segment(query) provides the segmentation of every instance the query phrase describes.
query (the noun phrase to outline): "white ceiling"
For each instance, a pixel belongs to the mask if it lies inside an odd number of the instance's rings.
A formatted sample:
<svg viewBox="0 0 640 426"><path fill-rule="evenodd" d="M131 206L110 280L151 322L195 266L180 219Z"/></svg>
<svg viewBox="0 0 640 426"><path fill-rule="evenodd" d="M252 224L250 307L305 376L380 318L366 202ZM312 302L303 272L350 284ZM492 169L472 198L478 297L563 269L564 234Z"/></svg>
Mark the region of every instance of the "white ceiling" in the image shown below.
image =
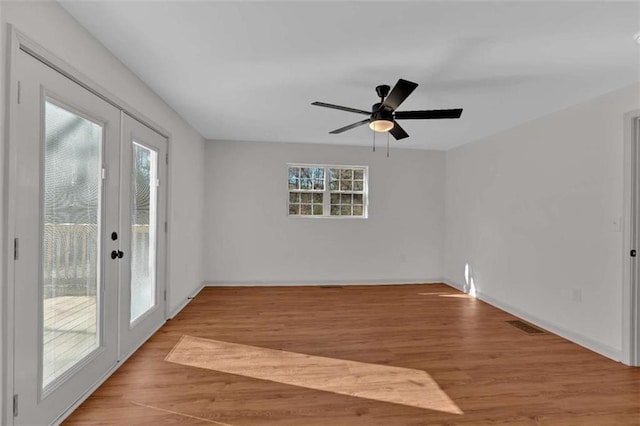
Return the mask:
<svg viewBox="0 0 640 426"><path fill-rule="evenodd" d="M640 2L502 2L296 1L281 2L81 1L62 1L62 5L99 40L207 139L371 145L372 132L365 126L334 136L327 132L365 118L361 115L311 106L316 100L368 110L377 100L374 88L380 84L392 85L401 77L421 84L399 110L430 109L464 107L461 120L404 121L400 123L412 137L393 144L398 148L449 149L640 80L639 65L640 46L632 38L640 29Z"/></svg>

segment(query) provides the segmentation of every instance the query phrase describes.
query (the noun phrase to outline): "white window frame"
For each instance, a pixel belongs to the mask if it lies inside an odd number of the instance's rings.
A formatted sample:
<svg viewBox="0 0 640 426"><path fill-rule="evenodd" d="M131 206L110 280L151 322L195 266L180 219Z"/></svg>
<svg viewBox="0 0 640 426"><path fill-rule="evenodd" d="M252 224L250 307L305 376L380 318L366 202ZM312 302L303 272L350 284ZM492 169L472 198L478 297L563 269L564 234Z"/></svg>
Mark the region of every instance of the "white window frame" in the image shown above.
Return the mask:
<svg viewBox="0 0 640 426"><path fill-rule="evenodd" d="M286 188L286 213L289 218L303 218L326 219L368 219L368 208L369 200L368 189L369 171L368 166L356 165L328 164L300 163L288 163L286 166L286 176L285 180ZM325 168L324 179L324 191L315 191L311 190L305 191L301 190L300 193L308 193L319 192L323 194L323 215L313 215L289 214L289 194L291 190L289 187L289 167L320 168ZM363 216L344 215L331 215L331 193L344 193L340 191L331 191L329 183L329 168L346 169L363 169ZM344 191L348 193L359 192L357 191Z"/></svg>

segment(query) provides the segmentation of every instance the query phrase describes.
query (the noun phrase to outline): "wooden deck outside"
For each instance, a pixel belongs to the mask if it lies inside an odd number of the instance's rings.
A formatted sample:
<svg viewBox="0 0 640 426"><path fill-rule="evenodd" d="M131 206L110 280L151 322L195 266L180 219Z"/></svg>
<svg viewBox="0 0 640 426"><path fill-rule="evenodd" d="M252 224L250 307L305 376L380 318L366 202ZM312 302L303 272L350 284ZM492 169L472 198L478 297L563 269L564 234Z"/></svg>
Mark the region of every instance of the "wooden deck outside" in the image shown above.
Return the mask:
<svg viewBox="0 0 640 426"><path fill-rule="evenodd" d="M241 426L416 425L543 425L608 426L640 425L640 370L612 361L550 333L530 335L506 323L514 317L444 285L409 285L332 288L306 287L272 288L207 288L148 341L67 420L66 425L171 425L175 424ZM385 378L420 384L419 376L426 373L446 396L440 399L454 403L455 409L422 408L424 404L393 403L389 395L394 385ZM404 376L360 373L368 386L377 377L375 392L361 395L340 393L340 383L347 379L350 391L358 392L358 382L353 380L353 362L370 371L416 371L416 380Z"/></svg>
<svg viewBox="0 0 640 426"><path fill-rule="evenodd" d="M46 384L65 371L94 350L97 346L96 323L96 296L64 296L44 299L44 360L43 371L44 383Z"/></svg>

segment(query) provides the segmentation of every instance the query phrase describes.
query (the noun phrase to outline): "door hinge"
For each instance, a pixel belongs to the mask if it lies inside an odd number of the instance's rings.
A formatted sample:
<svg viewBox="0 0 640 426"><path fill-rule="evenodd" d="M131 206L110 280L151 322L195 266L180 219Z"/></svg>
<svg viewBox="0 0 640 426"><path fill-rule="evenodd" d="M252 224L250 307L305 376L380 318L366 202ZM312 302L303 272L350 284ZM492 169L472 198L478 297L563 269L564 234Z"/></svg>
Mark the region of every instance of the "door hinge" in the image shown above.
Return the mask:
<svg viewBox="0 0 640 426"><path fill-rule="evenodd" d="M21 83L22 82L18 81L17 90L17 103L20 104L21 102Z"/></svg>
<svg viewBox="0 0 640 426"><path fill-rule="evenodd" d="M13 397L13 416L16 417L18 416L18 394L14 394Z"/></svg>
<svg viewBox="0 0 640 426"><path fill-rule="evenodd" d="M167 292L165 288L164 293L164 294L163 298L164 296L164 301L168 300L167 299Z"/></svg>
<svg viewBox="0 0 640 426"><path fill-rule="evenodd" d="M164 227L165 233L168 232L168 224L166 220L164 223Z"/></svg>
<svg viewBox="0 0 640 426"><path fill-rule="evenodd" d="M634 249L633 248L630 252L630 256L632 257L636 257L636 250Z"/></svg>
<svg viewBox="0 0 640 426"><path fill-rule="evenodd" d="M107 178L106 177L107 173L106 168L102 168L101 172L101 176L103 180Z"/></svg>
<svg viewBox="0 0 640 426"><path fill-rule="evenodd" d="M167 166L169 163L169 155L167 152L165 156L166 162Z"/></svg>
<svg viewBox="0 0 640 426"><path fill-rule="evenodd" d="M14 260L18 260L19 256L19 240L18 238L14 238Z"/></svg>

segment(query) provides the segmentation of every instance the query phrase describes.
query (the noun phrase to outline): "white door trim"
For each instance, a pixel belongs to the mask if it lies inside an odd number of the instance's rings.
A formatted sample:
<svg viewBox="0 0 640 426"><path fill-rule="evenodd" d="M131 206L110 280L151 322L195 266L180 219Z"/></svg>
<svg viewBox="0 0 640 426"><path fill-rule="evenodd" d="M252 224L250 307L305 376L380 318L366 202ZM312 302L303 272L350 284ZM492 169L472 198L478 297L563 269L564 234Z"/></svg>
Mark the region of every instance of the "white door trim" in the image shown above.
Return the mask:
<svg viewBox="0 0 640 426"><path fill-rule="evenodd" d="M5 273L0 279L0 314L0 335L1 339L0 368L1 377L0 390L0 424L13 425L14 353L14 306L15 274L13 262L14 253L15 225L16 211L11 200L15 200L17 170L15 132L15 107L19 95L18 80L16 69L16 58L21 50L27 53L112 105L136 119L167 138L169 158L172 156L172 134L167 130L69 64L52 53L31 39L12 24L8 24L6 29L8 35L6 57L6 94L4 101L6 105L5 133L0 136L4 138L5 162L7 169L5 174L7 181L3 189L2 206L6 213L6 220L2 224L6 237L4 251L0 260L3 264ZM167 243L166 251L165 276L169 277L170 248ZM167 206L171 205L172 193L170 185L167 185ZM165 303L165 318L169 317L169 303ZM170 300L170 284L167 279L167 301ZM171 176L172 162L168 163L167 176ZM170 222L166 241L170 241L171 226ZM169 210L167 208L167 220L170 221Z"/></svg>
<svg viewBox="0 0 640 426"><path fill-rule="evenodd" d="M624 210L623 227L623 265L622 333L623 353L622 362L627 365L640 366L640 257L631 257L630 253L634 248L640 255L640 187L637 183L640 176L640 137L637 123L640 119L640 109L624 114Z"/></svg>

